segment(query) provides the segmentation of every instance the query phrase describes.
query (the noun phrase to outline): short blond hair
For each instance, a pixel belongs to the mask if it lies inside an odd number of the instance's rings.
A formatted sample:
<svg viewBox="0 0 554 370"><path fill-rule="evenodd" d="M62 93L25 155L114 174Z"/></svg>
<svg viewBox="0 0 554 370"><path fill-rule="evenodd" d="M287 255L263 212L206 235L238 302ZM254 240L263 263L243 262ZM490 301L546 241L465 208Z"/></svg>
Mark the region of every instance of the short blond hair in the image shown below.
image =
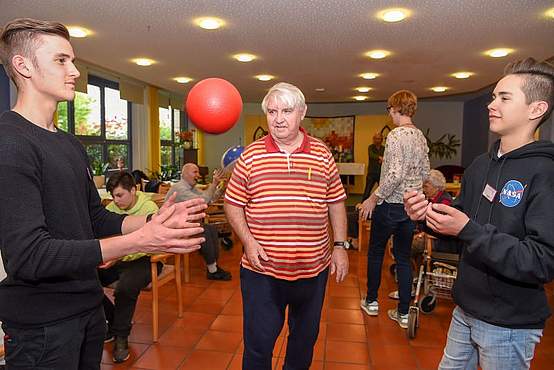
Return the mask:
<svg viewBox="0 0 554 370"><path fill-rule="evenodd" d="M393 108L398 111L402 115L412 117L415 115L417 108L417 96L412 92L408 90L401 90L396 92L389 97L387 102L389 107Z"/></svg>
<svg viewBox="0 0 554 370"><path fill-rule="evenodd" d="M66 27L62 23L34 19L30 18L18 18L7 23L2 30L0 37L0 58L5 68L6 72L13 82L17 85L17 73L13 67L11 60L16 55L21 55L30 59L36 67L37 63L35 51L40 45L39 35L54 35L62 37L69 41L70 37L69 33Z"/></svg>

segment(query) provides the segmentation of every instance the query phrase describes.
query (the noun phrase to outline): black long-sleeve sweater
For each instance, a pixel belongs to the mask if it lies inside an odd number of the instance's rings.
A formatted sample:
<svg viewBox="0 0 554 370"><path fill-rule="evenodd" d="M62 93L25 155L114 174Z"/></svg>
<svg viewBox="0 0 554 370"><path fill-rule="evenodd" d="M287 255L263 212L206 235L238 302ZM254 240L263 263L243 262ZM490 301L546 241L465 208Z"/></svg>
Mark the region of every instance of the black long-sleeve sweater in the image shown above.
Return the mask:
<svg viewBox="0 0 554 370"><path fill-rule="evenodd" d="M471 218L459 235L464 244L458 275L453 291L455 302L465 311L481 320L499 326L511 328L542 328L550 314L543 284L554 280L554 144L543 140L525 145L500 157L497 156L499 141L495 144L489 153L479 156L464 174L461 193L454 204ZM486 198L483 191L487 185L494 190Z"/></svg>
<svg viewBox="0 0 554 370"><path fill-rule="evenodd" d="M7 276L0 284L0 319L10 325L21 327L43 325L80 315L101 306L103 294L97 275L96 268L102 261L99 241L94 239L121 233L121 227L124 216L111 213L105 210L92 180L86 152L76 138L62 131L52 132L35 125L11 110L0 115L0 249Z"/></svg>

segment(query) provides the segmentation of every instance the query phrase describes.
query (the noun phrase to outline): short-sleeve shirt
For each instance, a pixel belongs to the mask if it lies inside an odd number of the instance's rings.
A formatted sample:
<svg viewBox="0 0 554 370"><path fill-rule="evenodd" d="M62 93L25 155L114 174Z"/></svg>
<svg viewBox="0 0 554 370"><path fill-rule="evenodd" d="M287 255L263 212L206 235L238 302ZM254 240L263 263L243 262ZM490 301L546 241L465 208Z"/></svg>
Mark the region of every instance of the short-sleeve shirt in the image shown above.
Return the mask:
<svg viewBox="0 0 554 370"><path fill-rule="evenodd" d="M324 143L308 135L301 129L304 134L303 143L292 153L281 151L270 135L263 138L249 145L237 161L225 195L225 202L244 209L246 221L251 233L268 255L269 261L261 261L265 269L263 273L279 279L292 280L314 277L330 265L330 247L328 213L328 204L345 200L346 196L332 155ZM244 268L254 270L244 254L241 263Z"/></svg>

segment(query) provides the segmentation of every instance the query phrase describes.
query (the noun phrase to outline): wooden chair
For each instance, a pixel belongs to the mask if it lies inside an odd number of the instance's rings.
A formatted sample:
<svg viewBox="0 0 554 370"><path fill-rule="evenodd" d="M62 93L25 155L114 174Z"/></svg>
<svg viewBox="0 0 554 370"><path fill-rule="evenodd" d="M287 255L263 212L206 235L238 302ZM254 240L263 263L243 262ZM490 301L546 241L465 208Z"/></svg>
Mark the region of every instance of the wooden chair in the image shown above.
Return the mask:
<svg viewBox="0 0 554 370"><path fill-rule="evenodd" d="M152 313L153 317L152 324L152 334L153 342L157 342L159 337L159 291L160 287L171 281L175 280L176 290L178 305L178 317L181 318L183 314L183 302L181 276L181 254L176 254L165 253L151 256L150 260L151 264L151 271L152 281L146 289L150 289L152 292ZM164 267L158 276L157 262L164 262ZM166 262L172 257L174 258L174 265L170 265Z"/></svg>
<svg viewBox="0 0 554 370"><path fill-rule="evenodd" d="M160 288L168 282L175 281L178 306L178 317L181 318L183 314L183 301L182 294L181 271L181 255L177 254L164 253L150 256L151 270L151 283L144 289L145 291L150 290L152 293L152 338L153 342L157 342L159 338L159 302L160 298L159 293ZM164 264L162 271L158 276L157 262L163 262ZM174 259L174 265L167 264L168 260L173 257ZM117 281L109 286L111 288L115 288Z"/></svg>
<svg viewBox="0 0 554 370"><path fill-rule="evenodd" d="M371 227L371 220L364 220L358 219L358 250L360 254L364 245L368 244Z"/></svg>
<svg viewBox="0 0 554 370"><path fill-rule="evenodd" d="M166 183L162 182L159 186L158 190L158 194L164 195L165 196L169 190L171 186L169 183Z"/></svg>
<svg viewBox="0 0 554 370"><path fill-rule="evenodd" d="M5 356L5 352L4 345L1 345L0 348L0 358L3 358Z"/></svg>

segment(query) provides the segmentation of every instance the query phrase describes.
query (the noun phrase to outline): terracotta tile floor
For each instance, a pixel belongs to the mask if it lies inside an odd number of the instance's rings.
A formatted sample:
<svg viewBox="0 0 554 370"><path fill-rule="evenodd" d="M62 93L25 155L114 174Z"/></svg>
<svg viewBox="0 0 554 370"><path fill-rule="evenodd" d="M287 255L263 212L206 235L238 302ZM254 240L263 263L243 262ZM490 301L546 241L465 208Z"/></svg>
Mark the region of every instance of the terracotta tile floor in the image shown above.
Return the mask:
<svg viewBox="0 0 554 370"><path fill-rule="evenodd" d="M130 339L131 358L123 364L116 365L111 362L112 343L105 345L101 369L121 368L144 369L184 369L209 370L240 369L243 349L242 336L242 306L238 275L241 247L237 242L231 251L221 251L220 264L233 273L233 280L229 282L213 282L206 279L204 265L199 254L191 255L192 276L191 283L184 284L185 311L182 318L178 320L174 285L169 284L161 288L162 300L160 304L160 340L154 344L151 339L151 297L147 291L141 294L135 315L133 329ZM350 250L350 273L345 282L339 285L333 280L329 281L322 317L320 334L315 348L312 369L339 370L385 369L389 370L436 369L441 357L453 307L452 301L441 300L431 315L420 315L421 324L415 340L407 340L404 330L386 316L386 309L395 307L396 301L386 298L389 292L396 289L394 281L388 271L390 261L386 261L380 293L381 314L377 317L368 317L359 310L360 297L365 295L366 255ZM554 320L550 319L542 341L536 351L532 369L552 369L554 365ZM287 331L285 326L275 345L273 364L274 368L282 368L285 353ZM550 302L554 307L553 288L552 284L547 289Z"/></svg>

